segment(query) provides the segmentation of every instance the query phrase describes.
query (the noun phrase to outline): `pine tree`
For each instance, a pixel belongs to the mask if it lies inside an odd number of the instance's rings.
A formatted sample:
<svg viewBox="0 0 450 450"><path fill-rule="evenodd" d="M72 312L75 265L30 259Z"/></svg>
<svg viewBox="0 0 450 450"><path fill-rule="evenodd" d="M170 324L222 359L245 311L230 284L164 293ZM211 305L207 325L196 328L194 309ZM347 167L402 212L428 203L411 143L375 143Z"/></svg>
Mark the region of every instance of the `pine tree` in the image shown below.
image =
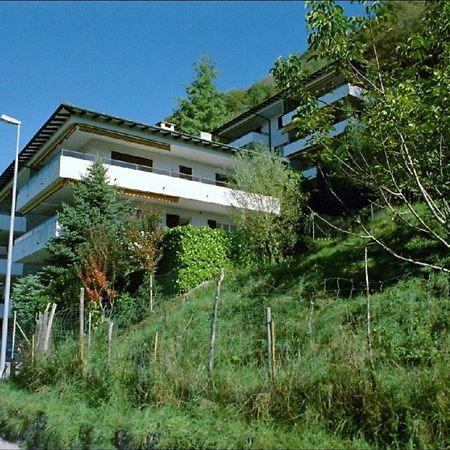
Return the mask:
<svg viewBox="0 0 450 450"><path fill-rule="evenodd" d="M130 204L119 198L119 194L116 188L108 183L107 170L102 164L100 160L96 160L80 182L73 185L73 204L64 203L58 215L58 222L62 233L50 242L47 247L52 256L52 262L64 267L74 263L78 262L77 248L86 242L88 233L100 225L117 236L124 235L123 229L123 218L130 215L132 210Z"/></svg>
<svg viewBox="0 0 450 450"><path fill-rule="evenodd" d="M214 64L206 54L203 54L199 60L194 65L195 76L193 82L186 88L187 98L178 98L179 107L173 114L172 119L176 124L179 130L187 134L196 135L201 131L211 131L222 123L226 114L226 108L223 94L219 92L214 83L214 79L218 76Z"/></svg>

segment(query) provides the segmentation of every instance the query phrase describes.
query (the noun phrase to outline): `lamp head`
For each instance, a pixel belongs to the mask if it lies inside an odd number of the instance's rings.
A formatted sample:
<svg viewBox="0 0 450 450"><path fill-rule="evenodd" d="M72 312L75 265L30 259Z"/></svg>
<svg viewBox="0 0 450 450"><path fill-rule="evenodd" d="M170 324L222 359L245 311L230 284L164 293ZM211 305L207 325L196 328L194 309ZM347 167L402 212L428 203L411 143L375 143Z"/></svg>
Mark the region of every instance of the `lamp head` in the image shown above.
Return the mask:
<svg viewBox="0 0 450 450"><path fill-rule="evenodd" d="M15 125L21 125L21 121L18 120L8 116L4 114L3 113L0 117L0 121L1 120L7 123Z"/></svg>

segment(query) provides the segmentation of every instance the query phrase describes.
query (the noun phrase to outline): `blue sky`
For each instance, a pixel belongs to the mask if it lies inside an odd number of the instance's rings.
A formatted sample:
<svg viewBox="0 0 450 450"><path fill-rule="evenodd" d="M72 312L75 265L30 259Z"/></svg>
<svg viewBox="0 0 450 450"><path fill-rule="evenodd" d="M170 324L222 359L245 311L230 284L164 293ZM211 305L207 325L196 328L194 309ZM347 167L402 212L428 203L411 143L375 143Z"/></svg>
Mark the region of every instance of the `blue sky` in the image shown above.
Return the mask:
<svg viewBox="0 0 450 450"><path fill-rule="evenodd" d="M186 86L193 78L192 65L203 52L208 52L221 74L216 83L219 89L245 88L267 75L276 58L305 50L307 37L304 20L305 6L299 1L169 2L26 2L0 2L0 112L14 117L22 121L21 149L27 143L61 102L69 102L79 106L146 123L153 124L170 114L176 106L176 98L184 95ZM15 129L0 122L0 173L9 164L14 155ZM352 10L350 3L345 3L346 9Z"/></svg>

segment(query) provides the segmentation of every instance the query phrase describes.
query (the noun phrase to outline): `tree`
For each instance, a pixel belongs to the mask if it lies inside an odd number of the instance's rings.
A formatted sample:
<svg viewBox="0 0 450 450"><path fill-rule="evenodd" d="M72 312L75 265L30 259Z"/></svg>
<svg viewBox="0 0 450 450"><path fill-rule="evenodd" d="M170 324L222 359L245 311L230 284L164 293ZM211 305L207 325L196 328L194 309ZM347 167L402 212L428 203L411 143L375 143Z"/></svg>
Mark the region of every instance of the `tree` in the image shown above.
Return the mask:
<svg viewBox="0 0 450 450"><path fill-rule="evenodd" d="M122 249L126 247L126 222L133 214L131 206L127 201L120 199L118 190L108 183L107 170L99 159L93 163L79 183L73 183L73 199L72 204L63 204L62 209L58 214L58 221L60 228L60 235L50 241L47 247L51 255L50 265L45 268L44 273L55 296L63 295L72 300L80 280L92 293L91 300L99 302L99 291L112 294L103 296L109 300L114 297L113 292L115 285L125 285L129 269ZM106 276L106 281L102 284L101 280Z"/></svg>
<svg viewBox="0 0 450 450"><path fill-rule="evenodd" d="M207 55L203 54L199 60L194 65L194 80L186 89L187 98L178 98L179 107L174 112L171 119L175 122L179 130L190 135L196 135L201 131L211 131L222 123L226 113L224 98L215 86L214 81L218 74L213 63Z"/></svg>
<svg viewBox="0 0 450 450"><path fill-rule="evenodd" d="M240 152L235 157L235 168L233 197L236 204L233 215L235 223L248 239L256 256L257 260L272 262L280 261L290 252L301 239L303 227L305 222L303 212L306 201L306 196L301 187L302 175L294 170L279 157L271 153L264 145L260 144L251 152ZM279 207L279 213L276 212Z"/></svg>
<svg viewBox="0 0 450 450"><path fill-rule="evenodd" d="M302 80L304 76L302 64L297 57L277 60L273 71L279 87L285 88L302 102L295 120L301 135L314 134L314 139L323 146L322 163L331 165L333 172L345 173L352 181L371 191L371 201L389 210L393 217L407 225L414 234L442 246L447 252L450 248L450 167L449 155L450 119L447 111L450 98L449 84L450 76L450 4L445 2L431 4L419 24L414 25L412 34L401 39L380 57L378 36L392 20L390 3L368 2L364 16L346 17L341 6L333 0L318 2L308 2L309 10L306 19L310 34L308 40L313 58L323 58L334 62L334 66L352 83L364 89L363 102L359 110L348 111L354 116L349 134L337 147L329 137L338 104L320 108L314 95L303 90ZM355 217L363 229L364 235L398 258L423 266L448 272L449 268L435 260L411 258L406 249L398 251L375 235L371 228ZM405 214L402 204L410 214Z"/></svg>

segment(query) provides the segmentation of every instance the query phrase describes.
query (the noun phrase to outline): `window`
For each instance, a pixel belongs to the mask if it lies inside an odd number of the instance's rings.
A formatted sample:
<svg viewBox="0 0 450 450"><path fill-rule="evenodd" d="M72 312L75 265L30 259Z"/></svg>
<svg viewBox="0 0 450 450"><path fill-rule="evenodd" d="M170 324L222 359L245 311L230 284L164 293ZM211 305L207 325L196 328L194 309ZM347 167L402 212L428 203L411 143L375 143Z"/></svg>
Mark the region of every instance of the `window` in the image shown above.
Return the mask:
<svg viewBox="0 0 450 450"><path fill-rule="evenodd" d="M173 214L166 214L166 226L169 228L173 228L177 226L181 226L188 225L191 223L191 218L185 217L180 217L179 215Z"/></svg>
<svg viewBox="0 0 450 450"><path fill-rule="evenodd" d="M191 167L183 166L180 165L179 167L180 177L181 178L189 180L192 180L192 169Z"/></svg>
<svg viewBox="0 0 450 450"><path fill-rule="evenodd" d="M278 129L284 128L283 127L283 116L279 116L277 120L278 120Z"/></svg>
<svg viewBox="0 0 450 450"><path fill-rule="evenodd" d="M173 228L179 225L180 223L180 219L179 215L171 214L166 214L166 226L170 228Z"/></svg>
<svg viewBox="0 0 450 450"><path fill-rule="evenodd" d="M153 166L153 160L146 158L138 157L136 156L113 151L112 153L111 151L111 159L130 163L148 167L152 168Z"/></svg>
<svg viewBox="0 0 450 450"><path fill-rule="evenodd" d="M229 178L227 175L219 173L216 173L215 176L216 185L219 186L226 186L229 182Z"/></svg>
<svg viewBox="0 0 450 450"><path fill-rule="evenodd" d="M216 229L217 228L217 224L216 220L208 220L208 226L213 229Z"/></svg>

